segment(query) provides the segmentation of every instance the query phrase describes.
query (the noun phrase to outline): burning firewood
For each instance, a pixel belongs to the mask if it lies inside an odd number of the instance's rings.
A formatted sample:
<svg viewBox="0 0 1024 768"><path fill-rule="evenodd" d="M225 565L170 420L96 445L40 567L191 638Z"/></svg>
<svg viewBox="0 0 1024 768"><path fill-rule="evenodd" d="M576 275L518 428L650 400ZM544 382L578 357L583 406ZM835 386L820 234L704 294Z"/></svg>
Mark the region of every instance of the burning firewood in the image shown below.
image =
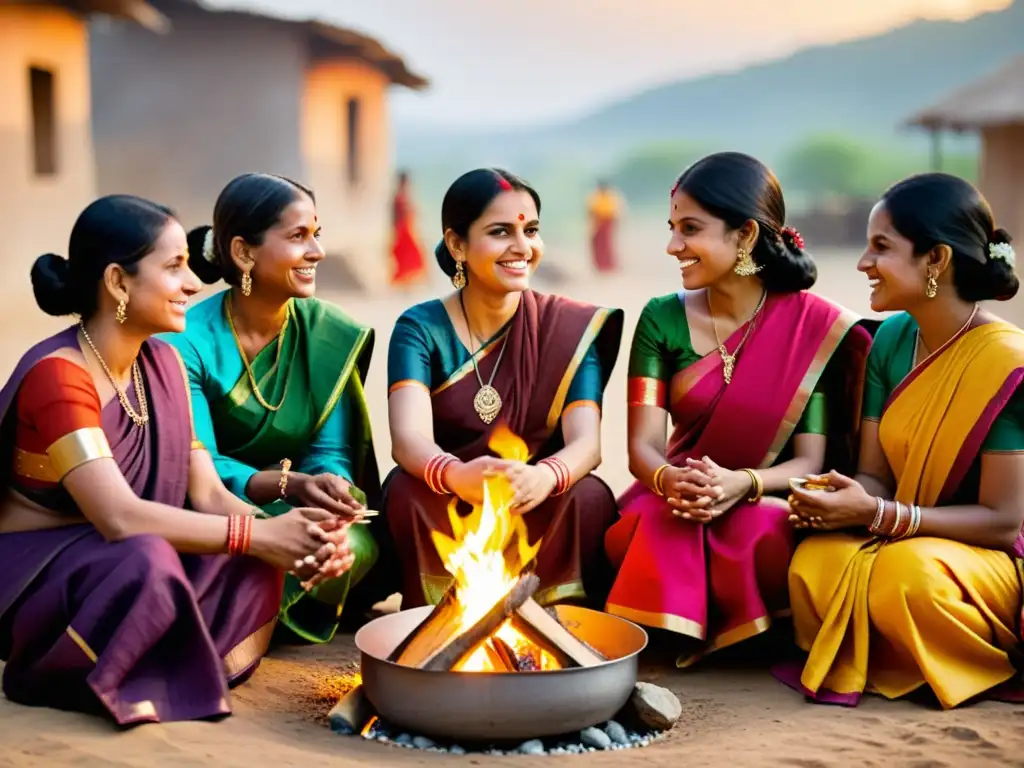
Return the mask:
<svg viewBox="0 0 1024 768"><path fill-rule="evenodd" d="M507 594L497 596L492 607L478 620L468 627L461 626L463 613L456 601L454 584L431 613L390 656L389 660L405 666L437 671L450 671L479 645L485 641L519 608L535 593L539 586L539 579L535 574L529 573L521 576Z"/></svg>
<svg viewBox="0 0 1024 768"><path fill-rule="evenodd" d="M580 640L565 627L553 612L548 612L534 600L530 598L516 612L516 626L532 641L551 650L563 667L588 667L598 665L606 661L601 655Z"/></svg>

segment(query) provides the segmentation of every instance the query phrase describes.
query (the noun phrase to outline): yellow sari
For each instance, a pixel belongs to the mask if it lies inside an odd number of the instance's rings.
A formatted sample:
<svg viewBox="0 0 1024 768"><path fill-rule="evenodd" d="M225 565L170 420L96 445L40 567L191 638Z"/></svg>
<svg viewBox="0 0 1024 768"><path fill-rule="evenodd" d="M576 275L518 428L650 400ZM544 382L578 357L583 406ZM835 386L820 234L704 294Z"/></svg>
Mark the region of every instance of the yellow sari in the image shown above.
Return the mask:
<svg viewBox="0 0 1024 768"><path fill-rule="evenodd" d="M798 546L789 571L790 595L797 642L809 655L801 671L779 670L779 678L817 701L855 706L865 689L895 699L928 684L946 710L983 693L1016 676L1009 654L1016 648L1021 602L1020 578L1012 554L929 537L895 541L848 533L812 535ZM897 482L896 501L926 507L947 506L979 454L987 433L1024 376L1024 331L1004 322L992 322L958 335L904 379L888 399L879 426L879 440Z"/></svg>

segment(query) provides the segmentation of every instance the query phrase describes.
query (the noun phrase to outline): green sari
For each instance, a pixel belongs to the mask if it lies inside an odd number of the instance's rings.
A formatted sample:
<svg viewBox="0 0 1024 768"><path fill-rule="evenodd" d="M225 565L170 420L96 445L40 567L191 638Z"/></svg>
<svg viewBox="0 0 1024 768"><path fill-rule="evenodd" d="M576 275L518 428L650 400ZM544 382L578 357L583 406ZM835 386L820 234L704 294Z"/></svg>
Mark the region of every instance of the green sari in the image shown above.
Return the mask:
<svg viewBox="0 0 1024 768"><path fill-rule="evenodd" d="M255 397L225 311L226 291L197 304L188 313L187 331L166 338L181 352L190 382L195 434L211 455L221 479L234 494L247 501L246 486L256 472L277 469L284 458L292 460L292 471L308 474L334 473L351 483L353 496L372 507L379 502L380 485L363 385L372 356L374 330L359 325L331 304L310 298L291 301L279 354L277 341L264 348L250 363L264 401L281 407L276 411L267 410ZM352 525L349 536L356 562L349 572L306 593L294 576L287 576L280 613L280 622L307 642L324 643L333 637L350 590L364 578L380 552L370 526ZM267 515L280 515L291 508L282 498L262 507Z"/></svg>

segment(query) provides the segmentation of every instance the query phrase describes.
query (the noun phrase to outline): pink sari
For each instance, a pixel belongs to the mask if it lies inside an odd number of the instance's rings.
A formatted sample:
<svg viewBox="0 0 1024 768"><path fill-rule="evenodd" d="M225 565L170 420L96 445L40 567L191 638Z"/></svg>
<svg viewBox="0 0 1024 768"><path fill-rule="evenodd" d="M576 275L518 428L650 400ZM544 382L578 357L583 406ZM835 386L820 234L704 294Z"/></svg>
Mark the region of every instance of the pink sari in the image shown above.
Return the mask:
<svg viewBox="0 0 1024 768"><path fill-rule="evenodd" d="M637 482L620 499L621 518L606 534L606 552L619 571L605 609L610 613L707 642L705 652L732 645L767 630L773 617L788 613L787 570L795 545L784 498L765 497L757 503L741 502L709 526L674 517L666 500ZM727 469L766 468L774 464L789 441L827 364L839 353L838 363L852 367L841 380L843 392L830 393L829 415L844 414L842 429L830 428L829 462L838 469L852 461L862 374L871 337L854 314L810 293L771 295L739 358L730 385L725 385L720 354L714 352L674 375L670 387L670 411L676 426L666 454L675 467L705 454ZM741 327L725 344L733 353L744 332Z"/></svg>

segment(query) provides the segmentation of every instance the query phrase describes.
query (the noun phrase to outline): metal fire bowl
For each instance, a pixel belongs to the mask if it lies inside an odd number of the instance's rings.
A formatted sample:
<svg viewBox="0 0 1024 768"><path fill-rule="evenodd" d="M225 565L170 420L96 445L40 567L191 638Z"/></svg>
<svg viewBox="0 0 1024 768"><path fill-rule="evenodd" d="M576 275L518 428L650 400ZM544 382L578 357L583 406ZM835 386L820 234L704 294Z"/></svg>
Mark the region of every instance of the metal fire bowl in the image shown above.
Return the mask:
<svg viewBox="0 0 1024 768"><path fill-rule="evenodd" d="M524 740L570 733L612 719L628 700L634 689L638 668L638 654L647 646L647 632L628 620L586 608L568 605L555 607L560 620L578 637L610 660L595 667L533 672L448 672L426 671L399 665L386 660L399 643L431 613L431 607L421 607L377 618L358 630L354 640L361 653L361 671L364 693L382 719L416 734L467 742L480 741Z"/></svg>

